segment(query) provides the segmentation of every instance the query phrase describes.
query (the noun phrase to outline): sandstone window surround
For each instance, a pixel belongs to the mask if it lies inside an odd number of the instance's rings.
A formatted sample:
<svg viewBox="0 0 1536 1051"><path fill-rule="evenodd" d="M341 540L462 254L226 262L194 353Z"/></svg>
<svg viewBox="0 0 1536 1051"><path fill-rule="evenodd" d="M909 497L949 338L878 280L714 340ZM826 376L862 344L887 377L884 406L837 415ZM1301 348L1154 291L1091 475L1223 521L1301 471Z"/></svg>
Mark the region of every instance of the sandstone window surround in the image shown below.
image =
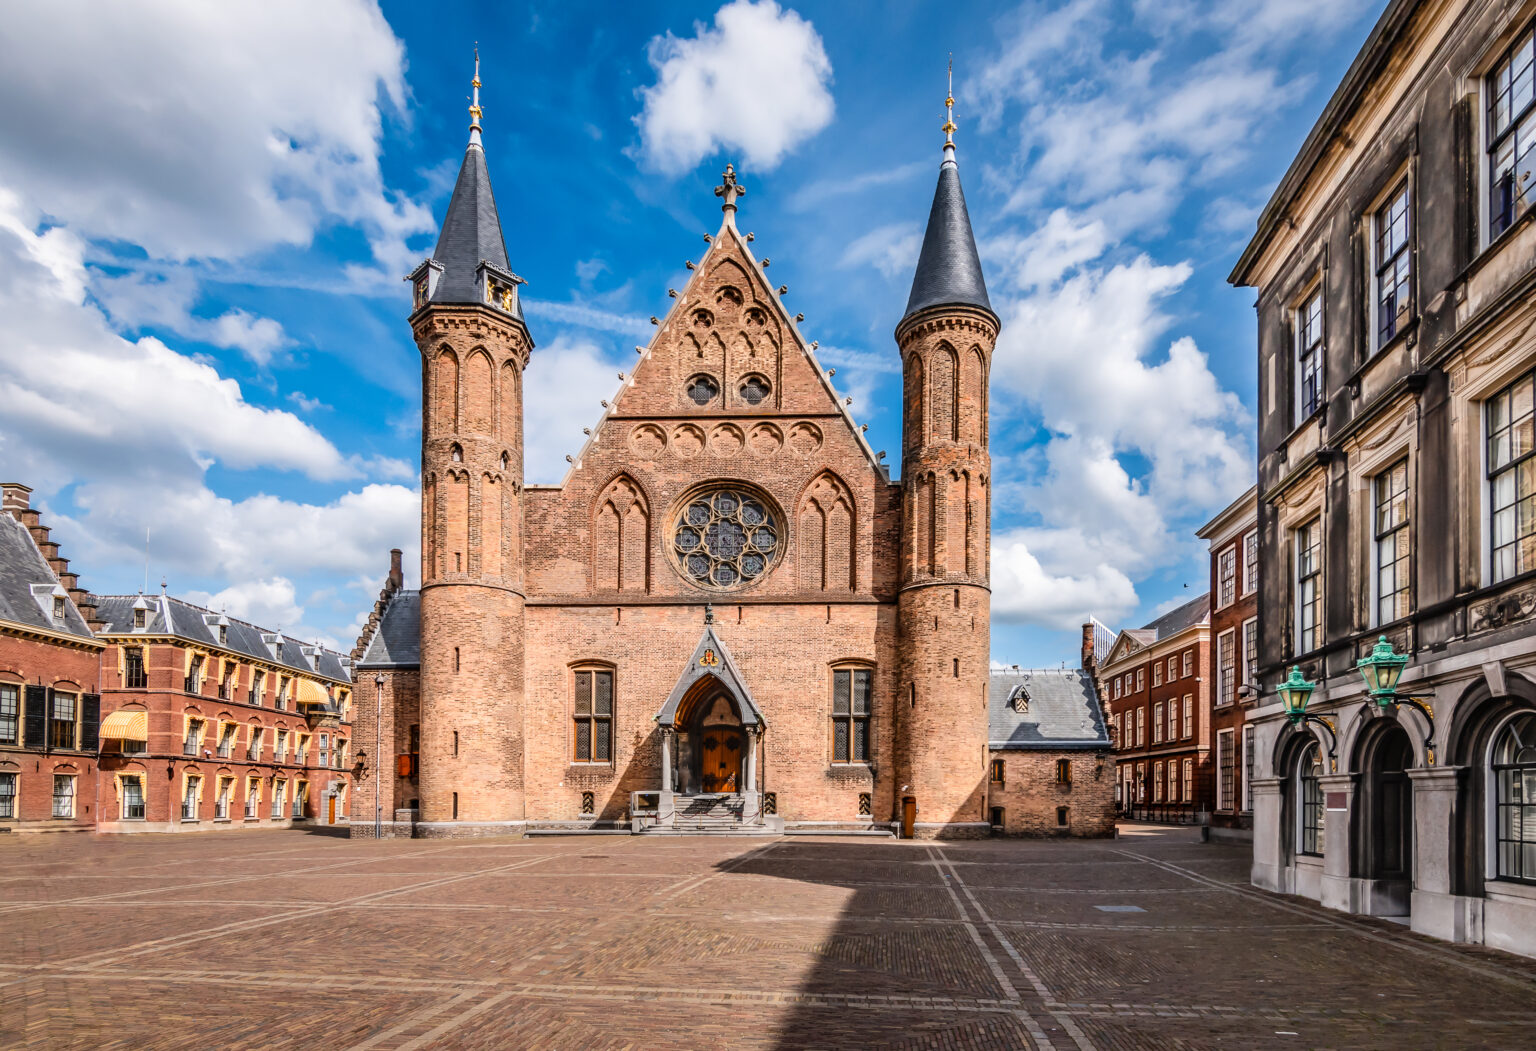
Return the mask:
<svg viewBox="0 0 1536 1051"><path fill-rule="evenodd" d="M1295 384L1293 426L1299 427L1319 411L1324 401L1325 364L1324 295L1319 277L1292 309L1292 322L1295 362Z"/></svg>
<svg viewBox="0 0 1536 1051"><path fill-rule="evenodd" d="M1373 624L1380 626L1409 615L1410 610L1410 567L1411 547L1408 478L1408 459L1401 459L1372 478L1373 502Z"/></svg>
<svg viewBox="0 0 1536 1051"><path fill-rule="evenodd" d="M218 792L216 798L214 817L216 821L224 821L229 819L229 810L234 778L227 776L221 776L218 782Z"/></svg>
<svg viewBox="0 0 1536 1051"><path fill-rule="evenodd" d="M1494 879L1536 884L1536 714L1527 711L1514 713L1494 734L1489 754L1489 769L1491 834L1489 838L1492 856L1488 874Z"/></svg>
<svg viewBox="0 0 1536 1051"><path fill-rule="evenodd" d="M868 763L870 759L870 726L872 710L873 669L866 665L851 665L835 666L832 671L832 697L830 719L832 763Z"/></svg>
<svg viewBox="0 0 1536 1051"><path fill-rule="evenodd" d="M71 774L55 774L53 778L52 809L52 817L58 819L66 819L75 817L76 776Z"/></svg>
<svg viewBox="0 0 1536 1051"><path fill-rule="evenodd" d="M1529 372L1485 401L1486 455L1490 518L1491 583L1497 583L1536 568L1536 515L1531 511L1536 502L1536 442L1533 438L1533 385L1536 375Z"/></svg>
<svg viewBox="0 0 1536 1051"><path fill-rule="evenodd" d="M19 744L20 724L20 685L12 683L0 683L0 744L13 746Z"/></svg>
<svg viewBox="0 0 1536 1051"><path fill-rule="evenodd" d="M254 820L259 819L260 793L260 776L249 776L247 780L247 787L245 809L245 820Z"/></svg>
<svg viewBox="0 0 1536 1051"><path fill-rule="evenodd" d="M145 800L142 777L138 775L122 775L120 779L121 791L121 815L123 820L144 820L146 816Z"/></svg>
<svg viewBox="0 0 1536 1051"><path fill-rule="evenodd" d="M1294 579L1293 583L1296 655L1305 654L1317 648L1322 642L1323 590L1322 534L1321 517L1316 517L1297 527L1293 535L1294 553Z"/></svg>
<svg viewBox="0 0 1536 1051"><path fill-rule="evenodd" d="M573 762L610 765L613 761L615 690L615 671L611 666L589 664L572 669L572 726L571 753Z"/></svg>
<svg viewBox="0 0 1536 1051"><path fill-rule="evenodd" d="M1373 213L1371 237L1374 296L1372 300L1373 315L1374 350L1380 350L1404 331L1412 315L1413 296L1411 183L1406 174L1394 185Z"/></svg>
<svg viewBox="0 0 1536 1051"><path fill-rule="evenodd" d="M1526 26L1485 79L1489 162L1488 241L1494 240L1512 226L1517 216L1536 199L1536 83L1532 80L1536 69L1533 35L1536 26Z"/></svg>
<svg viewBox="0 0 1536 1051"><path fill-rule="evenodd" d="M75 750L78 725L78 695L56 690L53 694L50 724L50 739L51 747L56 749Z"/></svg>

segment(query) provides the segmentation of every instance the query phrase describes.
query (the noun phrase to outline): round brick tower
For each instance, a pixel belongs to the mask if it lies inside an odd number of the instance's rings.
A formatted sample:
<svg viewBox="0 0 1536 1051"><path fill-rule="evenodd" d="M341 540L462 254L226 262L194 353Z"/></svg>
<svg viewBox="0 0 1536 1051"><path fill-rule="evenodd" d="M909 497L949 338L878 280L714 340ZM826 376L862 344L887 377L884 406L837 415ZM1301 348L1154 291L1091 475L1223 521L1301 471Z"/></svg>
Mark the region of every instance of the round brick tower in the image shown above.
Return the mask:
<svg viewBox="0 0 1536 1051"><path fill-rule="evenodd" d="M481 141L477 59L470 141L433 256L412 273L412 331L423 361L420 812L417 832L427 836L507 832L524 820L523 744L524 624L521 524L523 480L522 379L532 345L520 308L517 276L510 271Z"/></svg>
<svg viewBox="0 0 1536 1051"><path fill-rule="evenodd" d="M987 428L988 375L1000 323L990 306L955 160L952 121L947 120L943 162L907 309L895 333L904 368L902 584L898 599L900 645L897 726L897 815L914 802L916 836L983 836L989 827L984 809L988 727L987 695L990 661L990 464Z"/></svg>

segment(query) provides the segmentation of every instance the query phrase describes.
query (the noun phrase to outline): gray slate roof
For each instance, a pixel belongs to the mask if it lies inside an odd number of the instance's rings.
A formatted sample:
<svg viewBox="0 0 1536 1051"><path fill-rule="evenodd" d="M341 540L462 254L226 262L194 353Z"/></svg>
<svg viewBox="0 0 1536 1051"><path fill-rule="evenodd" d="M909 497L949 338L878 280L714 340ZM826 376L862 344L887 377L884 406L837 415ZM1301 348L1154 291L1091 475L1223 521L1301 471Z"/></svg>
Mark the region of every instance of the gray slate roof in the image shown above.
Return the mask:
<svg viewBox="0 0 1536 1051"><path fill-rule="evenodd" d="M371 640L357 666L361 668L418 667L420 663L420 591L403 589L396 592L387 605Z"/></svg>
<svg viewBox="0 0 1536 1051"><path fill-rule="evenodd" d="M95 637L76 607L68 597L26 527L9 514L0 514L0 618L29 627L91 639ZM56 594L66 595L65 614L62 623L52 618L53 599ZM38 591L34 592L33 585L39 585Z"/></svg>
<svg viewBox="0 0 1536 1051"><path fill-rule="evenodd" d="M1141 631L1152 633L1150 641L1161 640L1202 622L1209 618L1209 592L1206 592L1167 613L1146 625Z"/></svg>
<svg viewBox="0 0 1536 1051"><path fill-rule="evenodd" d="M220 619L220 613L165 595L99 596L98 616L105 624L102 635L125 634L170 635L199 644L231 650L267 662L279 664L298 672L348 682L353 678L348 666L342 663L344 655L228 616L226 641L219 644L215 625L204 618ZM133 609L141 597L150 605L146 627L137 632L133 628ZM278 635L276 651L263 640L264 635ZM313 654L305 654L306 647L314 650Z"/></svg>
<svg viewBox="0 0 1536 1051"><path fill-rule="evenodd" d="M471 146L466 152L432 258L444 268L432 298L435 303L462 304L481 303L484 296L475 283L475 272L482 262L488 262L504 271L510 271L506 249L483 150L478 146ZM517 317L522 320L520 300L515 298Z"/></svg>
<svg viewBox="0 0 1536 1051"><path fill-rule="evenodd" d="M1110 744L1101 709L1089 675L1080 669L1057 669L992 670L989 683L989 744L993 750L1085 750L1108 749ZM1012 702L1021 687L1027 693L1028 701L1025 711L1017 710Z"/></svg>
<svg viewBox="0 0 1536 1051"><path fill-rule="evenodd" d="M903 319L927 308L943 305L962 305L978 307L992 311L956 165L947 159L942 165L909 298Z"/></svg>

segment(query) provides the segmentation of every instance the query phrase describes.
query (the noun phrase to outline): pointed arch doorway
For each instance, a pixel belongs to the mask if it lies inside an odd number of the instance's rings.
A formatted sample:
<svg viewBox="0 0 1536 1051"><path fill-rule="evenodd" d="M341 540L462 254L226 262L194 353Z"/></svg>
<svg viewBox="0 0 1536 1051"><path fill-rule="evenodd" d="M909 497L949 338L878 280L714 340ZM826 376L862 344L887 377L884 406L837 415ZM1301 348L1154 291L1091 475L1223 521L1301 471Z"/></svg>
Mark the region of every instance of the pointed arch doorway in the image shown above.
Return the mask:
<svg viewBox="0 0 1536 1051"><path fill-rule="evenodd" d="M732 657L714 631L712 610L706 608L706 627L686 667L655 719L659 733L662 796L716 794L745 796L752 807L758 794L757 755L766 725Z"/></svg>

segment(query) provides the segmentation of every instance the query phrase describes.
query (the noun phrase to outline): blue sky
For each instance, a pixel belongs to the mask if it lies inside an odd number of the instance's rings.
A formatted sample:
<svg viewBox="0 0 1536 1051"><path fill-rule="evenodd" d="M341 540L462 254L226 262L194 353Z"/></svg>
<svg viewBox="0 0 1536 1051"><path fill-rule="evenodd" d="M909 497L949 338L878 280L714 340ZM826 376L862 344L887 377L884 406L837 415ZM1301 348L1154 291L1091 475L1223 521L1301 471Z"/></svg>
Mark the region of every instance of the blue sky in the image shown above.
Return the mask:
<svg viewBox="0 0 1536 1051"><path fill-rule="evenodd" d="M711 190L729 159L749 188L739 219L765 257L876 448L899 454L899 365L893 343L941 155L945 58L954 52L960 165L993 301L1004 322L992 382L994 659L1035 665L1075 659L1077 624L1090 611L1116 628L1141 623L1205 586L1208 568L1193 531L1252 482L1253 294L1224 283L1262 205L1379 14L1382 0L1257 0L1227 6L1170 0L1022 3L579 4L147 3L130 10L63 0L13 10L0 32L0 252L0 455L7 476L30 484L88 589L134 591L149 580L258 622L349 647L397 545L415 581L420 362L407 328L404 274L429 253L466 140L471 48L480 43L486 149L513 268L528 280L524 304L537 347L529 373L529 481L556 481L609 393L719 219Z"/></svg>

